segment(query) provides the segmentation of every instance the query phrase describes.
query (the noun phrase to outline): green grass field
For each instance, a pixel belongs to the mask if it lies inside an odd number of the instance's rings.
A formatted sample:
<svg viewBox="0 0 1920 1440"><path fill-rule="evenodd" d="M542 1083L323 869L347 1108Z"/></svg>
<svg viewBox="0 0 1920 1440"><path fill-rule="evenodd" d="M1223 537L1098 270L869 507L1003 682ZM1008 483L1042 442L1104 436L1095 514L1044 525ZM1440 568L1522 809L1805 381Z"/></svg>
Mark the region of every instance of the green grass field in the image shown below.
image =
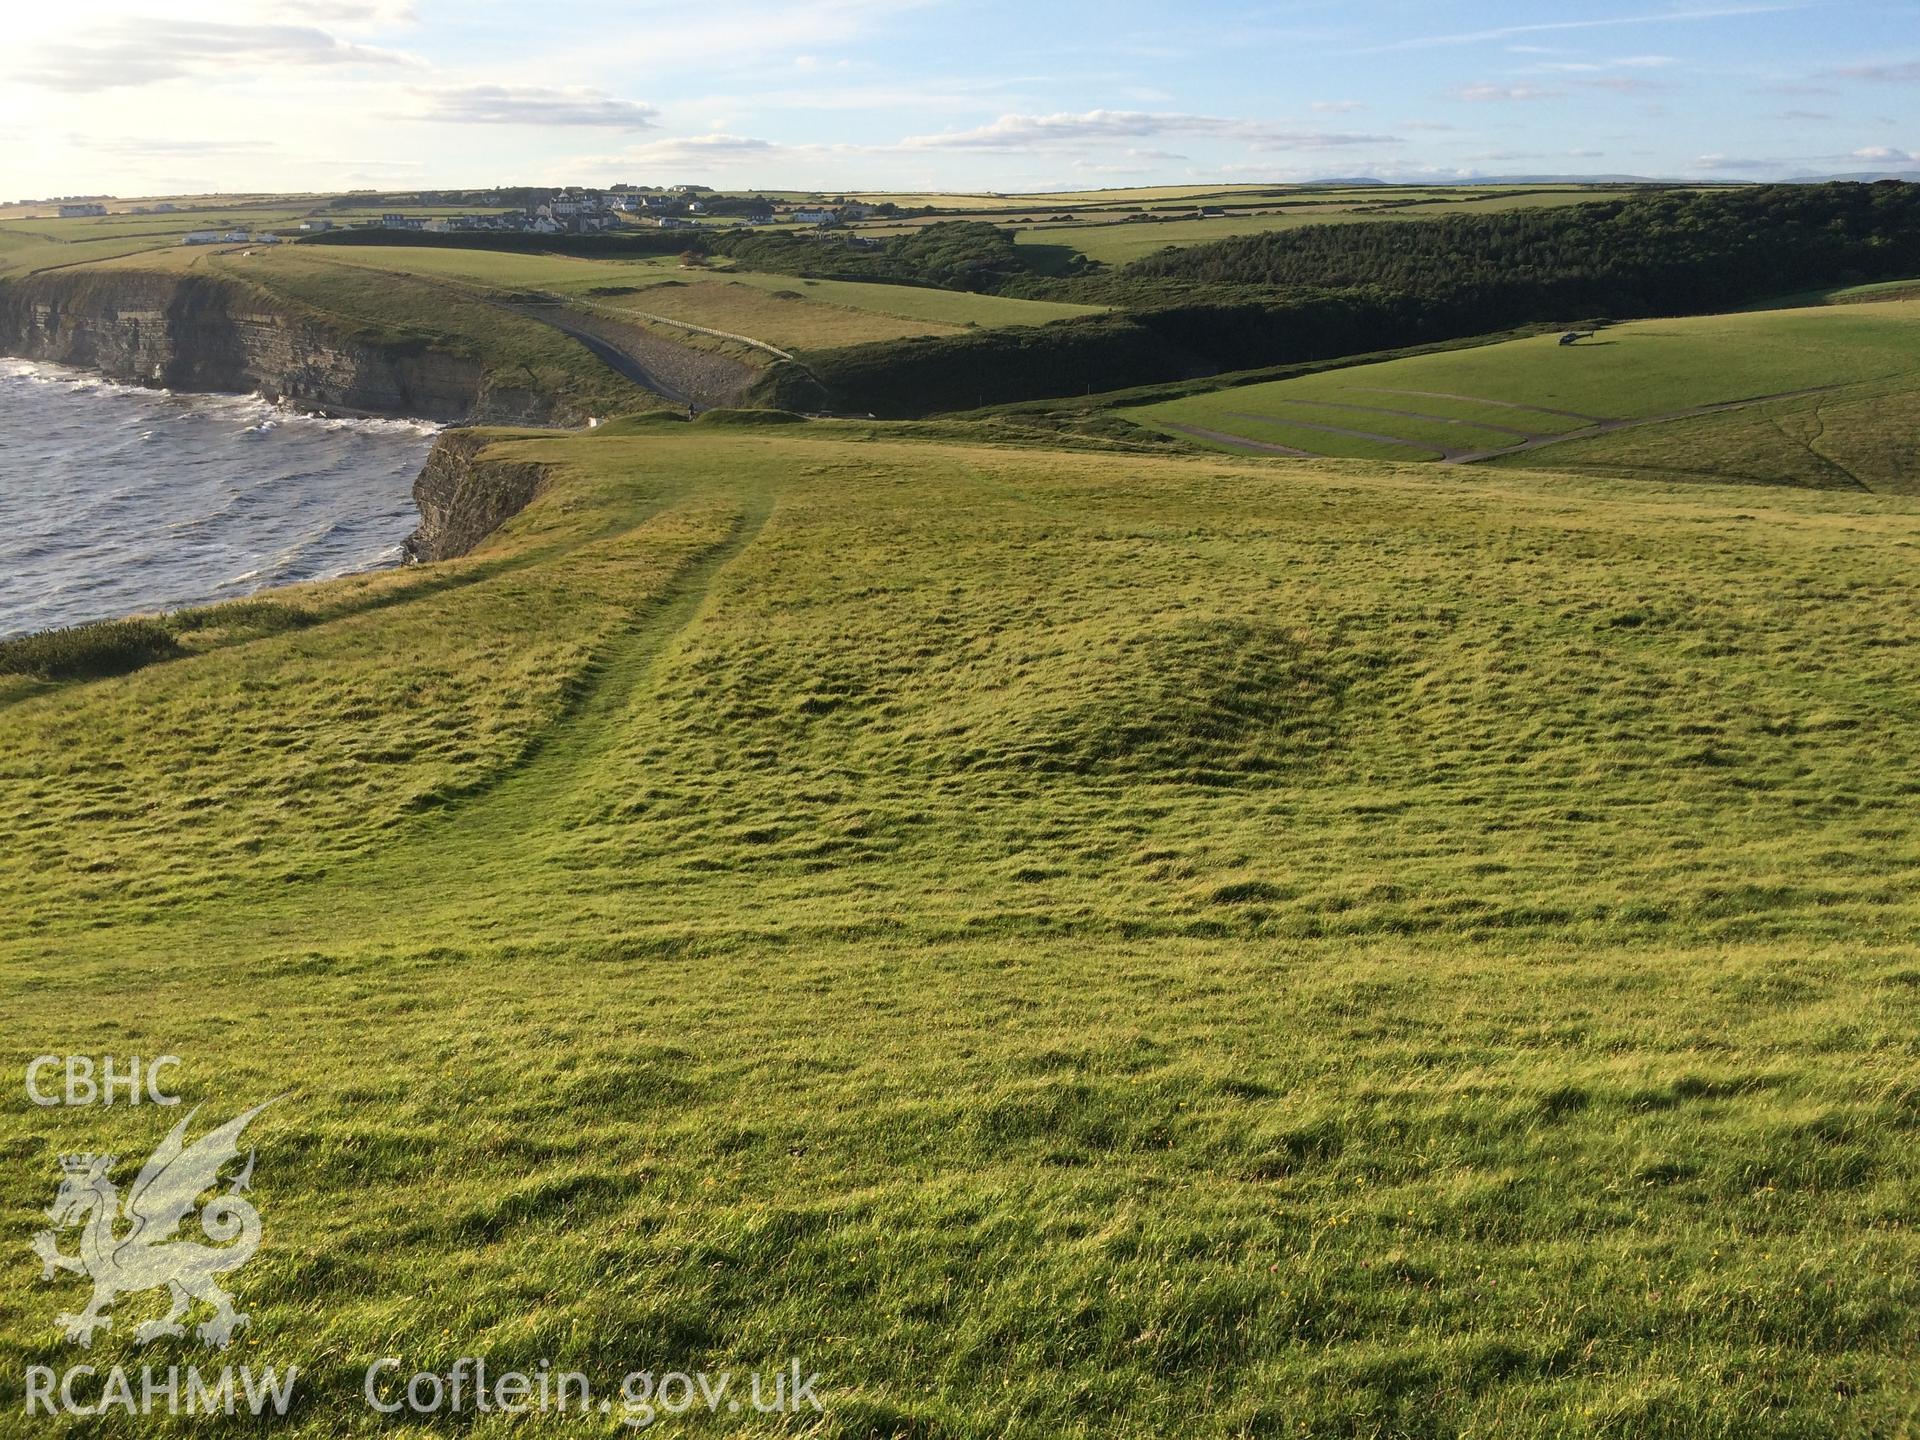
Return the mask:
<svg viewBox="0 0 1920 1440"><path fill-rule="evenodd" d="M232 197L221 205L204 208L187 208L165 215L114 213L104 217L58 219L0 211L0 279L27 275L42 270L142 254L160 257L178 248L180 236L197 229L268 229L288 226L310 211L309 206L251 204L246 197Z"/></svg>
<svg viewBox="0 0 1920 1440"><path fill-rule="evenodd" d="M1327 371L1293 380L1226 388L1117 412L1129 420L1226 450L1249 449L1232 438L1361 460L1451 458L1589 431L1598 425L1811 390L1822 391L1737 412L1614 431L1512 455L1499 463L1524 467L1597 467L1623 476L1644 468L1652 478L1745 479L1900 491L1913 489L1912 447L1901 427L1920 395L1920 309L1911 301L1863 301L1857 304L1624 324L1571 348L1552 335ZM1748 440L1716 444L1707 437L1749 433ZM1774 422L1783 416L1807 417L1784 428Z"/></svg>
<svg viewBox="0 0 1920 1440"><path fill-rule="evenodd" d="M178 1085L214 1119L291 1088L251 1132L267 1248L233 1283L253 1322L239 1358L302 1368L292 1435L374 1433L358 1387L373 1359L561 1366L608 1378L638 1367L820 1371L821 1436L1508 1435L1773 1438L1902 1433L1916 1409L1920 855L1915 500L1888 496L1651 485L1561 474L1044 450L848 423L734 429L711 420L501 440L501 454L556 467L543 497L470 559L282 592L184 622L185 657L86 684L12 679L0 694L0 955L8 1067L45 1052L179 1054ZM149 1110L41 1111L15 1092L0 1114L0 1203L17 1244L0 1300L0 1373L73 1362L51 1324L78 1284L41 1285L28 1246L67 1150L114 1147L131 1168L174 1117ZM131 1298L89 1364L199 1360L181 1341L136 1353ZM667 1434L741 1433L725 1418L675 1420ZM525 1433L496 1414L460 1422L474 1436ZM149 1433L110 1416L88 1434Z"/></svg>
<svg viewBox="0 0 1920 1440"><path fill-rule="evenodd" d="M178 244L172 237L160 243L148 236L128 236L70 240L53 237L9 225L0 226L0 279L16 278L47 270L111 260L151 252L165 252Z"/></svg>
<svg viewBox="0 0 1920 1440"><path fill-rule="evenodd" d="M675 257L606 261L473 250L406 247L341 247L324 251L327 260L395 274L459 281L501 291L541 290L617 311L655 314L742 334L782 348L819 349L916 335L957 333L970 326L1040 324L1074 315L1098 313L1100 307L1016 299L901 285L800 278L733 268L725 263L689 270Z"/></svg>
<svg viewBox="0 0 1920 1440"><path fill-rule="evenodd" d="M1104 307L1003 297L901 285L797 277L736 269L725 262L689 269L675 257L601 261L551 255L412 246L258 247L242 257L235 246L184 247L173 238L64 241L0 230L0 277L28 274L50 265L104 264L111 267L174 272L202 270L237 278L339 313L355 323L368 315L402 325L414 314L431 329L443 302L456 314L532 291L550 294L593 309L640 318L654 315L748 337L780 349L804 351L925 335L957 334L966 329L1041 324L1070 316L1100 313ZM449 325L463 335L474 327Z"/></svg>

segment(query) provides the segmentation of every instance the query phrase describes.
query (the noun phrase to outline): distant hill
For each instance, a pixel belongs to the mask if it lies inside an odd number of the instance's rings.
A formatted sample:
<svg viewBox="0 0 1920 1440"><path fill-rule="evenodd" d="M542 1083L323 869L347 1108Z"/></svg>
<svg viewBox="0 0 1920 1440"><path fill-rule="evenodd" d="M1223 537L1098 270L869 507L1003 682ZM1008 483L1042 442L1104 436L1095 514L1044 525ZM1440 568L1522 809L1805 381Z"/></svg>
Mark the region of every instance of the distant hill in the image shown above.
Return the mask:
<svg viewBox="0 0 1920 1440"><path fill-rule="evenodd" d="M1520 174L1477 176L1461 178L1422 178L1416 181L1386 181L1375 178L1326 178L1304 182L1309 185L1382 186L1416 185L1434 188L1553 184L1622 185L1756 184L1773 183L1810 184L1842 182L1869 183L1890 180L1920 183L1920 170L1876 171L1818 175L1811 174L1795 175L1781 181L1750 180L1727 176L1664 177L1628 174Z"/></svg>
<svg viewBox="0 0 1920 1440"><path fill-rule="evenodd" d="M1530 174L1475 178L1450 183L1471 186L1525 184L1619 184L1630 185L1687 183L1676 179L1624 174Z"/></svg>
<svg viewBox="0 0 1920 1440"><path fill-rule="evenodd" d="M1500 175L1442 178L1422 177L1418 179L1389 181L1376 178L1325 178L1303 182L1308 185L1327 185L1440 188L1476 187L1525 184L1597 184L1620 185L1701 183L1675 179L1619 174L1535 174L1531 175Z"/></svg>
<svg viewBox="0 0 1920 1440"><path fill-rule="evenodd" d="M1911 183L1920 183L1920 170L1897 171L1861 172L1815 176L1805 175L1792 177L1787 183L1814 183L1855 182L1874 183L1882 181L1899 181Z"/></svg>

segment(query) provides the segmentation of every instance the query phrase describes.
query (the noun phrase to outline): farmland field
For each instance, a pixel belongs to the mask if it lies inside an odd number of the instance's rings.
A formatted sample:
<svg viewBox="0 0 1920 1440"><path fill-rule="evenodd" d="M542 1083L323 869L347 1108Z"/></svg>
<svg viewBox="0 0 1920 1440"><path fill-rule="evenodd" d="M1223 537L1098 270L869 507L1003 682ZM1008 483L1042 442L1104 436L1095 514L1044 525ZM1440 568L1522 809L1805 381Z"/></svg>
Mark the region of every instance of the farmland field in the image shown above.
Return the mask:
<svg viewBox="0 0 1920 1440"><path fill-rule="evenodd" d="M1670 458L1648 463L1702 477L1796 480L1822 472L1835 484L1842 469L1806 461L1804 443L1781 431L1767 444L1742 443L1740 464L1722 470L1693 437L1772 426L1771 415L1789 413L1815 416L1842 407L1855 417L1833 427L1836 444L1850 433L1879 437L1856 448L1880 455L1879 466L1865 453L1846 472L1868 488L1907 488L1902 450L1880 443L1894 427L1873 419L1886 397L1915 395L1920 356L1920 308L1909 300L1640 322L1611 327L1574 347L1562 347L1552 335L1356 367L1332 369L1299 379L1222 389L1116 413L1143 424L1231 450L1233 437L1325 455L1370 459L1453 459L1575 434L1606 424L1808 391L1821 394L1770 401L1750 416L1724 415L1681 421L1567 441L1509 457L1502 463L1557 468L1570 464L1606 464L1605 456L1664 455L1669 445L1695 449L1694 464L1679 468ZM1635 468L1623 458L1615 473Z"/></svg>
<svg viewBox="0 0 1920 1440"><path fill-rule="evenodd" d="M213 1112L292 1087L258 1129L257 1190L274 1242L247 1274L253 1361L299 1362L310 1402L288 1434L372 1433L356 1387L372 1354L440 1367L479 1343L499 1366L777 1368L791 1355L821 1373L827 1435L1092 1437L1269 1431L1774 1436L1896 1432L1910 1406L1920 1264L1912 1222L1919 843L1914 499L1657 486L1517 471L1439 485L1432 467L1074 453L845 422L749 429L706 420L500 440L502 454L558 467L542 497L470 559L288 591L177 622L186 657L92 683L13 680L0 699L0 887L9 1066L58 1046L176 1053ZM25 1264L0 1297L0 1369L56 1360L50 1297ZM23 1163L0 1168L0 1202L26 1233L52 1179ZM19 1101L0 1114L8 1153L52 1153L55 1122ZM148 1112L116 1108L91 1124L128 1155L155 1139ZM132 1362L132 1337L114 1329L87 1359Z"/></svg>
<svg viewBox="0 0 1920 1440"><path fill-rule="evenodd" d="M343 316L380 315L389 294L445 293L456 310L537 290L593 310L636 318L656 315L738 334L787 350L819 349L913 336L951 334L973 327L1043 324L1069 316L1101 313L1097 306L983 295L915 286L796 277L734 268L724 263L689 269L675 257L609 260L434 247L256 247L243 256L237 246L185 247L172 244L158 251L108 252L100 258L111 267L172 272L201 269L254 283L271 290L314 298L318 310L337 303ZM65 259L76 246L53 251L21 247L22 265L51 252Z"/></svg>
<svg viewBox="0 0 1920 1440"><path fill-rule="evenodd" d="M1016 242L1026 245L1066 245L1091 259L1119 266L1169 247L1181 248L1246 235L1311 225L1421 218L1589 203L1618 198L1625 192L1583 189L1516 192L1362 191L1317 198L1312 191L1290 197L1283 208L1200 218L1160 218L1130 221L1096 211L1066 224L1037 224L1016 226Z"/></svg>
<svg viewBox="0 0 1920 1440"><path fill-rule="evenodd" d="M712 327L740 332L781 347L820 348L910 335L955 333L971 324L986 326L1038 324L1074 315L1098 313L1100 307L1008 298L912 286L823 279L809 280L718 265L689 269L673 257L604 261L557 256L424 247L355 247L325 249L326 261L401 274L458 280L501 290L539 289L619 310L657 313Z"/></svg>
<svg viewBox="0 0 1920 1440"><path fill-rule="evenodd" d="M66 241L8 227L0 228L0 279L14 278L44 270L108 260L161 248L161 244L150 237L119 237ZM163 245L171 246L176 242L169 238Z"/></svg>

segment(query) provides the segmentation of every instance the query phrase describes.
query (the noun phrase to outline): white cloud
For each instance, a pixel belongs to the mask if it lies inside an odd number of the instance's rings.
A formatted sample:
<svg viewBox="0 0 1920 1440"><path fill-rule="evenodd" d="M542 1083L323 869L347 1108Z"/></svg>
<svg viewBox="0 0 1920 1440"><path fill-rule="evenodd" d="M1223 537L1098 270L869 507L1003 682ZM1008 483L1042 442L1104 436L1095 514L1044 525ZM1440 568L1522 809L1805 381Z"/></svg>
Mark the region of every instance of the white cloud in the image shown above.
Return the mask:
<svg viewBox="0 0 1920 1440"><path fill-rule="evenodd" d="M1863 79L1883 83L1906 84L1920 84L1920 61L1863 64L1838 68L1829 73L1851 79Z"/></svg>
<svg viewBox="0 0 1920 1440"><path fill-rule="evenodd" d="M1352 146L1400 144L1398 136L1303 131L1264 122L1189 114L1096 109L1088 112L1044 115L1007 114L989 124L965 130L907 137L900 145L905 149L1019 151L1037 146L1171 135L1198 135L1238 141L1263 149L1330 149Z"/></svg>
<svg viewBox="0 0 1920 1440"><path fill-rule="evenodd" d="M144 159L172 159L220 157L277 153L279 147L267 141L242 139L222 139L200 140L132 137L95 137L76 135L68 138L78 147L117 156Z"/></svg>
<svg viewBox="0 0 1920 1440"><path fill-rule="evenodd" d="M1653 69L1670 67L1679 63L1676 58L1662 55L1640 55L1600 61L1555 62L1544 63L1537 68L1547 71L1570 73L1599 73L1620 69Z"/></svg>
<svg viewBox="0 0 1920 1440"><path fill-rule="evenodd" d="M723 167L750 161L763 161L808 155L814 147L789 147L764 139L724 133L665 138L631 147L617 156L593 157L579 163L589 167L606 164L622 166L644 166Z"/></svg>
<svg viewBox="0 0 1920 1440"><path fill-rule="evenodd" d="M499 85L471 85L419 92L427 104L419 118L431 121L467 124L598 127L630 129L653 128L658 109L647 103L614 97L595 90Z"/></svg>
<svg viewBox="0 0 1920 1440"><path fill-rule="evenodd" d="M1564 93L1557 90L1527 85L1502 86L1487 81L1465 86L1453 93L1453 98L1474 103L1503 102L1527 102L1559 97Z"/></svg>
<svg viewBox="0 0 1920 1440"><path fill-rule="evenodd" d="M386 67L416 63L398 52L355 43L316 27L280 24L237 24L192 20L132 19L89 29L84 37L44 47L16 72L22 80L51 89L79 93L142 86L195 75L288 67Z"/></svg>
<svg viewBox="0 0 1920 1440"><path fill-rule="evenodd" d="M1672 89L1668 84L1630 75L1601 75L1569 80L1570 84L1583 88L1605 91L1620 94L1642 94Z"/></svg>
<svg viewBox="0 0 1920 1440"><path fill-rule="evenodd" d="M1620 27L1647 24L1665 24L1789 12L1806 8L1802 3L1742 5L1615 17L1521 24L1475 31L1419 37L1376 47L1359 53L1372 53L1465 45L1495 41L1523 35Z"/></svg>

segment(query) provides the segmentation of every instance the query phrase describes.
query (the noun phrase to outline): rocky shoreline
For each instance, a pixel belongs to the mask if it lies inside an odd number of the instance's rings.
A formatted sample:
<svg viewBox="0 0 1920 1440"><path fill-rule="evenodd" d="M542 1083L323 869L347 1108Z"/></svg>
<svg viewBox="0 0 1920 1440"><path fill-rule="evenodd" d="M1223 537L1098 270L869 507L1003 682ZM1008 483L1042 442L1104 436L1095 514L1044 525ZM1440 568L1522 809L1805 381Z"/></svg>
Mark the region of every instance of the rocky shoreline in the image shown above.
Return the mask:
<svg viewBox="0 0 1920 1440"><path fill-rule="evenodd" d="M454 424L578 425L587 419L567 404L524 387L502 383L471 357L427 346L381 344L351 337L235 283L203 276L94 269L69 273L49 272L0 285L0 353L95 370L118 382L182 391L251 393L334 415L415 419Z"/></svg>
<svg viewBox="0 0 1920 1440"><path fill-rule="evenodd" d="M384 346L341 337L309 318L272 307L244 288L214 279L131 272L40 276L0 286L0 353L94 371L116 382L184 392L251 394L331 416L420 420L456 426L485 425L575 426L587 418L532 391L494 383L478 362L451 352ZM480 462L488 438L462 429L440 435L412 487L422 522L404 543L409 561L440 561L464 554L533 499L545 475L538 465Z"/></svg>

